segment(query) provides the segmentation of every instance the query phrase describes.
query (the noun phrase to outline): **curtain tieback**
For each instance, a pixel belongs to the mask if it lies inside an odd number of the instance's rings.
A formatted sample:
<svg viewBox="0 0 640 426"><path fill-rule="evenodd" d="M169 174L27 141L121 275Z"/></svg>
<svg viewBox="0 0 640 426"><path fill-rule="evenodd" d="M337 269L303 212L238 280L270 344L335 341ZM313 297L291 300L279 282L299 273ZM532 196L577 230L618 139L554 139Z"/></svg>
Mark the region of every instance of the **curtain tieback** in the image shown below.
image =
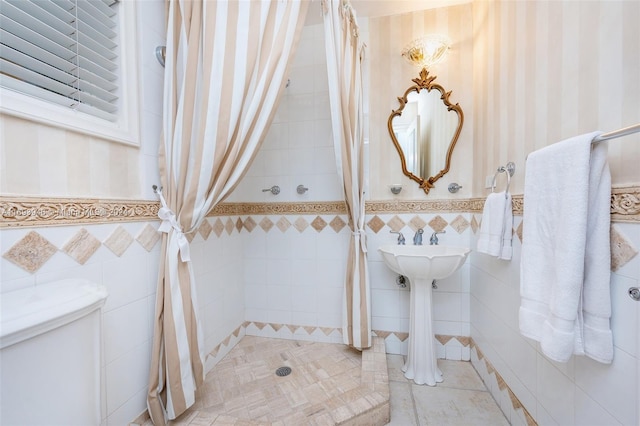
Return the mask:
<svg viewBox="0 0 640 426"><path fill-rule="evenodd" d="M366 236L366 232L363 230L359 230L355 231L352 231L352 235L355 237L359 237L360 239L361 248L364 253L367 253Z"/></svg>
<svg viewBox="0 0 640 426"><path fill-rule="evenodd" d="M168 233L173 230L176 236L182 262L191 262L190 255L189 243L178 222L175 214L168 206L162 194L162 189L160 188L156 191L159 196L162 207L158 210L158 217L163 221L158 229L161 232Z"/></svg>

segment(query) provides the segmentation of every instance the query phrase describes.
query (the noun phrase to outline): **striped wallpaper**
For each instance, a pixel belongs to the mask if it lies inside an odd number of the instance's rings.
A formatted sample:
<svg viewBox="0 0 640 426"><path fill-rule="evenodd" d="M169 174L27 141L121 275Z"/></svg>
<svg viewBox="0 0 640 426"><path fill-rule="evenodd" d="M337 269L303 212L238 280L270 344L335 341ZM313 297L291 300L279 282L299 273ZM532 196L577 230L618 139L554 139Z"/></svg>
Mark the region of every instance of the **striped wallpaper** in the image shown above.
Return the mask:
<svg viewBox="0 0 640 426"><path fill-rule="evenodd" d="M83 196L123 198L140 198L141 194L140 186L141 172L139 148L118 143L57 128L11 116L0 114L0 194L30 195L39 195L75 197Z"/></svg>
<svg viewBox="0 0 640 426"><path fill-rule="evenodd" d="M482 194L485 176L493 174L497 166L513 160L518 168L512 182L512 192L522 194L524 182L524 166L527 153L569 137L596 130L611 131L640 122L640 3L635 1L506 1L496 2L474 1L473 6L474 45L473 50L473 82L474 104L473 127L475 152L473 190L476 195ZM609 141L610 163L614 184L636 183L640 181L637 164L640 159L640 134Z"/></svg>
<svg viewBox="0 0 640 426"><path fill-rule="evenodd" d="M413 200L479 197L485 195L484 180L500 165L513 160L517 167L511 192L523 193L525 155L534 150L567 137L597 129L608 131L640 122L640 5L634 1L476 1L451 7L369 19L367 56L370 87L369 115L370 193L372 201L392 198L388 185L401 182L405 189L393 199ZM139 198L156 182L156 143L139 149L84 136L0 114L0 194L39 196ZM451 100L459 103L465 113L465 123L453 157L451 170L427 196L401 173L399 159L387 132L387 120L391 110L399 107L396 99L411 85L419 70L408 65L399 54L408 42L426 33L446 33L454 43L445 61L431 70L439 84L452 91ZM639 183L640 177L634 165L640 157L640 134L609 142L613 184ZM464 186L457 195L450 195L445 188L452 181ZM147 132L150 141L157 140L158 135Z"/></svg>
<svg viewBox="0 0 640 426"><path fill-rule="evenodd" d="M418 185L402 175L400 161L387 129L387 122L391 111L399 108L397 97L402 96L407 88L414 84L411 80L418 77L420 69L410 65L401 56L402 49L411 41L426 34L436 33L448 35L452 40L453 45L443 62L432 67L429 72L437 77L435 82L452 92L450 99L451 103L459 103L465 116L465 122L452 159L452 167L449 173L443 177L429 193L428 198L452 198L446 187L451 182L457 182L464 187L455 197L468 197L472 194L466 184L471 181L474 155L474 141L472 135L473 99L472 46L472 4L468 4L391 16L369 18L369 32L368 55L370 75L370 127L369 131L370 173L370 199L387 199L391 197L389 185L401 182L404 186L401 194L392 198L405 199L425 199L425 195Z"/></svg>

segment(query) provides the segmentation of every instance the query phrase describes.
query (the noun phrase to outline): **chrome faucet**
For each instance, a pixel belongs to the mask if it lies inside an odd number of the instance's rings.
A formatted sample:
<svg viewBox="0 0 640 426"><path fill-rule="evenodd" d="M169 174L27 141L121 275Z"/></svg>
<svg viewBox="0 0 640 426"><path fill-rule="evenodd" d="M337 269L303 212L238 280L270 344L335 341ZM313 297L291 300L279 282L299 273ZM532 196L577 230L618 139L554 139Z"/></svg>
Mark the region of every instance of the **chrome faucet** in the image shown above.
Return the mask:
<svg viewBox="0 0 640 426"><path fill-rule="evenodd" d="M436 231L431 235L430 240L430 245L438 245L438 239L437 234L444 233L446 233L446 231Z"/></svg>
<svg viewBox="0 0 640 426"><path fill-rule="evenodd" d="M398 234L398 238L397 241L398 245L405 245L405 238L402 232L396 231L392 231L391 229L390 233L397 234Z"/></svg>
<svg viewBox="0 0 640 426"><path fill-rule="evenodd" d="M417 230L413 238L413 241L414 245L422 245L422 242L424 230L421 228Z"/></svg>

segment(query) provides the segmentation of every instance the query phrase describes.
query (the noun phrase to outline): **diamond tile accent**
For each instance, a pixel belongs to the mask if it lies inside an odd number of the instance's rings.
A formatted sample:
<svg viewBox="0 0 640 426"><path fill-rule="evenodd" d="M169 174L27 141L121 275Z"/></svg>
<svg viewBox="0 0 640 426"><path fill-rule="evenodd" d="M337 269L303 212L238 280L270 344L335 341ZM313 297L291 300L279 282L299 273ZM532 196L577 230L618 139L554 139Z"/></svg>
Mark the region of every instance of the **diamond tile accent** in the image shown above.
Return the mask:
<svg viewBox="0 0 640 426"><path fill-rule="evenodd" d="M471 221L470 225L472 230L474 234L476 234L479 228L479 225L477 220L476 219L475 215L473 215Z"/></svg>
<svg viewBox="0 0 640 426"><path fill-rule="evenodd" d="M208 239L213 229L213 228L208 220L208 219L205 218L199 228L198 231L202 237L206 240Z"/></svg>
<svg viewBox="0 0 640 426"><path fill-rule="evenodd" d="M302 217L298 217L294 223L294 227L301 233L309 226L308 222Z"/></svg>
<svg viewBox="0 0 640 426"><path fill-rule="evenodd" d="M113 252L116 256L120 257L126 250L134 240L132 236L121 226L118 226L108 238L104 241L104 245Z"/></svg>
<svg viewBox="0 0 640 426"><path fill-rule="evenodd" d="M451 223L450 225L460 234L462 234L470 225L469 221L466 220L462 215L458 215Z"/></svg>
<svg viewBox="0 0 640 426"><path fill-rule="evenodd" d="M442 335L436 334L435 337L435 339L439 341L442 345L446 345L453 337L454 336L446 335Z"/></svg>
<svg viewBox="0 0 640 426"><path fill-rule="evenodd" d="M63 246L62 251L63 251L79 263L83 264L98 250L102 243L85 229L83 228Z"/></svg>
<svg viewBox="0 0 640 426"><path fill-rule="evenodd" d="M220 218L217 218L213 225L213 231L219 238L224 230L224 225L221 220Z"/></svg>
<svg viewBox="0 0 640 426"><path fill-rule="evenodd" d="M196 235L196 233L194 232L189 232L184 234L190 244L192 242Z"/></svg>
<svg viewBox="0 0 640 426"><path fill-rule="evenodd" d="M515 232L521 242L522 242L523 238L523 222L520 222L520 223L516 229L516 231Z"/></svg>
<svg viewBox="0 0 640 426"><path fill-rule="evenodd" d="M324 327L320 327L321 331L327 336L329 336L335 329L336 328Z"/></svg>
<svg viewBox="0 0 640 426"><path fill-rule="evenodd" d="M466 336L456 336L456 339L465 347L469 347L470 345L470 341L471 341L470 337Z"/></svg>
<svg viewBox="0 0 640 426"><path fill-rule="evenodd" d="M259 226L266 232L268 232L274 225L274 223L267 217L265 217L260 221Z"/></svg>
<svg viewBox="0 0 640 426"><path fill-rule="evenodd" d="M237 218L235 226L236 226L236 229L239 233L242 230L243 226L243 220L242 222L241 218Z"/></svg>
<svg viewBox="0 0 640 426"><path fill-rule="evenodd" d="M638 254L638 250L633 246L617 228L616 226L611 226L611 270L615 272L616 271L623 266Z"/></svg>
<svg viewBox="0 0 640 426"><path fill-rule="evenodd" d="M439 215L437 215L428 223L431 228L435 231L439 232L444 230L448 224L446 220L445 220Z"/></svg>
<svg viewBox="0 0 640 426"><path fill-rule="evenodd" d="M293 325L287 324L286 326L290 331L292 334L295 333L295 332L299 327L295 325Z"/></svg>
<svg viewBox="0 0 640 426"><path fill-rule="evenodd" d="M385 225L385 224L379 216L376 215L372 218L371 218L367 224L370 229L375 233L377 234Z"/></svg>
<svg viewBox="0 0 640 426"><path fill-rule="evenodd" d="M6 259L27 271L31 273L36 271L57 252L57 248L50 242L35 231L30 231L27 235L13 245L3 256Z"/></svg>
<svg viewBox="0 0 640 426"><path fill-rule="evenodd" d="M409 333L405 332L393 332L393 333L399 340L403 342L407 339L408 339Z"/></svg>
<svg viewBox="0 0 640 426"><path fill-rule="evenodd" d="M332 229L337 233L339 233L346 225L346 224L339 216L335 216L329 224Z"/></svg>
<svg viewBox="0 0 640 426"><path fill-rule="evenodd" d="M149 224L146 224L136 237L136 241L144 248L149 252L151 251L161 237L161 234L154 227Z"/></svg>
<svg viewBox="0 0 640 426"><path fill-rule="evenodd" d="M290 222L283 216L278 221L276 225L281 232L285 232L286 231L292 226Z"/></svg>
<svg viewBox="0 0 640 426"><path fill-rule="evenodd" d="M377 337L381 337L386 339L388 336L392 334L392 332L388 331L374 330L375 334Z"/></svg>
<svg viewBox="0 0 640 426"><path fill-rule="evenodd" d="M233 232L234 226L234 224L230 217L228 218L224 226L229 236Z"/></svg>
<svg viewBox="0 0 640 426"><path fill-rule="evenodd" d="M317 231L317 232L321 232L327 225L327 222L319 216L315 216L317 217L311 222L311 227Z"/></svg>
<svg viewBox="0 0 640 426"><path fill-rule="evenodd" d="M244 228L247 229L248 232L252 232L257 226L257 224L253 218L249 216L243 223Z"/></svg>
<svg viewBox="0 0 640 426"><path fill-rule="evenodd" d="M405 222L396 215L386 224L395 232L399 232L405 225Z"/></svg>
<svg viewBox="0 0 640 426"><path fill-rule="evenodd" d="M410 221L409 224L410 228L415 232L419 229L424 229L426 222L418 216L414 216Z"/></svg>

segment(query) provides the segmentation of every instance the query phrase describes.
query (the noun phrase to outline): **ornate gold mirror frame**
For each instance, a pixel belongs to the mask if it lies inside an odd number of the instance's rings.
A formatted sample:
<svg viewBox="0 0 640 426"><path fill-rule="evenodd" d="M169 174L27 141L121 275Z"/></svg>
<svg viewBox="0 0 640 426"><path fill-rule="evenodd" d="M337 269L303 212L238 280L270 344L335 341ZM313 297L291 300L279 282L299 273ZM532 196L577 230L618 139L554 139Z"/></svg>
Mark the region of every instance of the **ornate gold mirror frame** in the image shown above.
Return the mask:
<svg viewBox="0 0 640 426"><path fill-rule="evenodd" d="M426 68L423 68L420 72L420 77L411 80L416 84L407 89L402 97L397 98L399 102L400 106L397 110L393 110L388 120L388 131L400 157L403 174L418 183L420 187L428 194L430 189L434 187L434 183L449 171L452 153L461 132L464 120L463 112L458 103L453 104L448 100L452 92L446 92L442 85L432 83L436 78L436 76L430 76ZM408 170L406 160L400 144L396 137L392 124L394 118L401 115L404 108L408 101L409 94L413 92L419 93L423 89L429 92L434 89L438 90L441 94L440 98L447 108L447 111L455 111L458 116L458 124L447 151L445 166L440 172L433 176L429 177L422 177L414 174Z"/></svg>

